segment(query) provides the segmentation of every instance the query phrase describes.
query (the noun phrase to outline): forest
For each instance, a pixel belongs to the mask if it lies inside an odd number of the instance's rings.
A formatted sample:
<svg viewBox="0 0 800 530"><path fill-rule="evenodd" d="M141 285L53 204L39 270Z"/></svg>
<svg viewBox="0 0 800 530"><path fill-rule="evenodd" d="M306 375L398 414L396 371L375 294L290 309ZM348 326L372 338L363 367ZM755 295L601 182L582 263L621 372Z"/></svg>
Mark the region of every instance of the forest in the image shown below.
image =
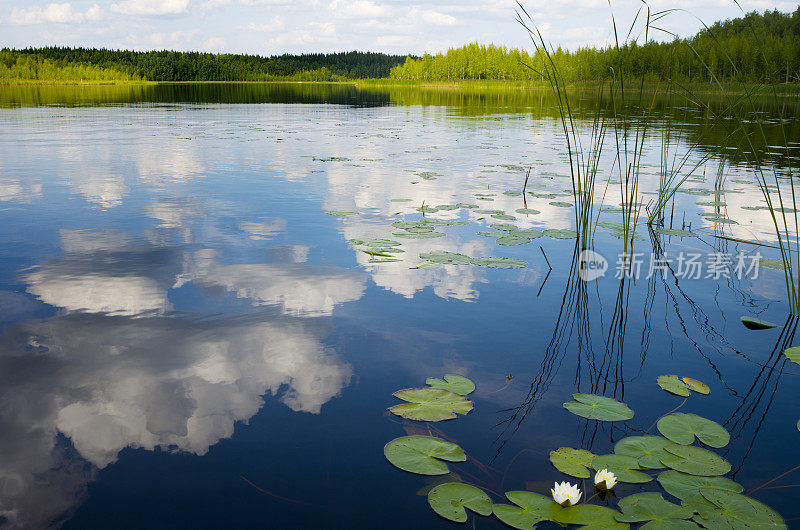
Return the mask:
<svg viewBox="0 0 800 530"><path fill-rule="evenodd" d="M136 51L59 47L0 50L0 82L34 81L147 81L170 82L213 81L336 81L387 78L397 81L474 80L539 81L545 57L541 50L532 52L495 45L473 43L438 54L419 57L357 51L336 53L268 56L169 51ZM626 76L656 80L668 77L674 81L703 82L715 77L723 83L800 82L800 10L800 6L793 14L776 11L752 12L740 18L717 22L689 38L662 42L628 42L619 47L564 49L557 47L549 54L565 81L594 81L604 78L613 70L625 72Z"/></svg>
<svg viewBox="0 0 800 530"><path fill-rule="evenodd" d="M556 47L550 55L557 69L566 81L602 80L613 68L636 78L660 79L667 74L672 80L693 82L708 81L713 76L725 83L796 82L800 81L800 7L793 13L782 13L778 11L752 12L740 18L718 22L689 38L663 42L650 41L642 44L633 41L618 47L592 48L586 47L571 51ZM530 54L526 51L501 46L472 43L443 53L408 59L391 70L391 78L397 80L460 80L465 79L540 80L546 58L542 50Z"/></svg>

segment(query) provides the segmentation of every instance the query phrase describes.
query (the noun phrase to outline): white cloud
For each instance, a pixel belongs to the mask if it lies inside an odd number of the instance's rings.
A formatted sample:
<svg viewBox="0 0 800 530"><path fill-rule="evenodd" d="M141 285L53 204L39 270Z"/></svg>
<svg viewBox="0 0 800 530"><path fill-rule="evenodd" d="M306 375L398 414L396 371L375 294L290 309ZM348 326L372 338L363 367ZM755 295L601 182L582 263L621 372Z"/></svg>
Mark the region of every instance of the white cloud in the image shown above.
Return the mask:
<svg viewBox="0 0 800 530"><path fill-rule="evenodd" d="M115 12L128 15L145 15L152 16L181 14L187 12L192 0L127 0L122 2L112 4L110 9Z"/></svg>
<svg viewBox="0 0 800 530"><path fill-rule="evenodd" d="M334 0L328 5L328 10L332 12L335 16L343 18L379 18L388 17L393 14L393 10L389 7L385 5L380 5L368 0Z"/></svg>
<svg viewBox="0 0 800 530"><path fill-rule="evenodd" d="M410 16L417 17L426 23L439 26L452 26L456 24L458 20L454 17L434 10L420 10L415 8L411 11Z"/></svg>
<svg viewBox="0 0 800 530"><path fill-rule="evenodd" d="M27 25L45 23L57 23L61 24L82 22L87 18L94 21L100 13L100 8L96 4L88 10L86 14L74 11L70 3L50 3L43 7L39 6L35 6L29 9L22 9L14 8L9 18L9 23L16 25Z"/></svg>
<svg viewBox="0 0 800 530"><path fill-rule="evenodd" d="M265 23L250 23L247 27L248 30L258 32L273 32L282 31L286 28L284 22L280 16L275 16Z"/></svg>
<svg viewBox="0 0 800 530"><path fill-rule="evenodd" d="M204 42L202 47L205 50L213 52L219 52L223 50L227 45L227 39L223 37L211 37Z"/></svg>

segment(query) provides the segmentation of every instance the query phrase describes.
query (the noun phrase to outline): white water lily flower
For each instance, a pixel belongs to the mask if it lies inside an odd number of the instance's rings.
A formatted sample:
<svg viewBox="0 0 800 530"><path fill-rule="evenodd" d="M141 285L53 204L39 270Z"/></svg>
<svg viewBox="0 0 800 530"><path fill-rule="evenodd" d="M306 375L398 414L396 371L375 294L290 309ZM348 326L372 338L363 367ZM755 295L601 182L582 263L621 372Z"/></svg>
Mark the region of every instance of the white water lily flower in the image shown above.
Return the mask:
<svg viewBox="0 0 800 530"><path fill-rule="evenodd" d="M573 485L566 482L559 483L555 483L554 488L551 489L551 493L555 501L563 507L572 506L578 502L582 494L577 485Z"/></svg>
<svg viewBox="0 0 800 530"><path fill-rule="evenodd" d="M606 469L602 469L596 473L594 480L595 485L598 489L603 490L611 490L617 484L617 480L614 474Z"/></svg>

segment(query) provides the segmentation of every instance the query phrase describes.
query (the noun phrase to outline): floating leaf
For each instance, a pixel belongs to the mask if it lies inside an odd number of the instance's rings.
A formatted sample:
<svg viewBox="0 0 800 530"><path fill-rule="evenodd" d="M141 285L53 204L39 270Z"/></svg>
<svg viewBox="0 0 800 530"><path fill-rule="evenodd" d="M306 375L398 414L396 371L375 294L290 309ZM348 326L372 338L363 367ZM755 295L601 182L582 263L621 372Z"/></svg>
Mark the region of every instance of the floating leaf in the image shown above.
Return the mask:
<svg viewBox="0 0 800 530"><path fill-rule="evenodd" d="M463 254L444 251L431 251L433 252L420 254L419 258L438 263L460 265L472 264L473 260L472 258Z"/></svg>
<svg viewBox="0 0 800 530"><path fill-rule="evenodd" d="M428 387L430 388L414 388L397 391L392 395L409 403L392 406L389 410L396 415L412 420L427 421L439 421L456 418L456 413L466 414L473 409L473 403L462 396L448 390Z"/></svg>
<svg viewBox="0 0 800 530"><path fill-rule="evenodd" d="M480 231L482 232L477 232L477 235L487 237L496 237L496 238L508 236L508 232L498 231Z"/></svg>
<svg viewBox="0 0 800 530"><path fill-rule="evenodd" d="M690 378L686 377L682 377L682 380L687 386L690 390L706 395L710 394L710 388L705 384L697 380Z"/></svg>
<svg viewBox="0 0 800 530"><path fill-rule="evenodd" d="M384 257L392 257L392 255L381 251L375 250L364 250L362 249L361 251L371 256Z"/></svg>
<svg viewBox="0 0 800 530"><path fill-rule="evenodd" d="M762 267L779 270L786 270L786 263L781 259L777 259L763 258L758 261L759 266Z"/></svg>
<svg viewBox="0 0 800 530"><path fill-rule="evenodd" d="M722 426L715 422L694 414L674 413L661 418L657 423L657 427L660 433L677 444L688 445L694 442L695 436L706 445L716 448L725 447L729 441L729 434Z"/></svg>
<svg viewBox="0 0 800 530"><path fill-rule="evenodd" d="M543 232L541 231L530 229L517 229L509 231L509 236L514 237L520 237L533 239L538 238L543 236Z"/></svg>
<svg viewBox="0 0 800 530"><path fill-rule="evenodd" d="M592 394L573 394L574 402L569 402L562 404L565 408L576 415L591 419L606 421L622 421L631 419L634 415L633 411L624 404L614 399Z"/></svg>
<svg viewBox="0 0 800 530"><path fill-rule="evenodd" d="M591 467L592 461L598 456L589 451L582 449L578 449L562 447L558 449L550 452L550 462L560 471L571 476L579 478L588 478L592 475L587 467Z"/></svg>
<svg viewBox="0 0 800 530"><path fill-rule="evenodd" d="M678 229L669 229L661 227L658 227L653 230L658 233L670 236L689 237L697 237L696 234L690 231Z"/></svg>
<svg viewBox="0 0 800 530"><path fill-rule="evenodd" d="M395 258L373 258L368 261L368 263L376 264L377 263L393 263L402 261L402 260Z"/></svg>
<svg viewBox="0 0 800 530"><path fill-rule="evenodd" d="M547 229L543 231L545 235L552 238L559 239L573 239L578 237L578 233L572 230L564 229Z"/></svg>
<svg viewBox="0 0 800 530"><path fill-rule="evenodd" d="M729 472L731 468L730 464L725 460L711 451L697 447L672 444L664 447L665 450L673 456L661 457L662 464L672 469L686 473L699 476L714 476L723 475Z"/></svg>
<svg viewBox="0 0 800 530"><path fill-rule="evenodd" d="M513 190L509 190L504 192L503 191L504 195L511 196L521 196L522 194L522 192L521 191Z"/></svg>
<svg viewBox="0 0 800 530"><path fill-rule="evenodd" d="M506 497L517 506L512 506L504 504L496 504L492 507L494 513L500 521L514 528L525 530L535 528L535 524L542 521L553 520L556 513L563 509L550 497L527 491L512 491L506 493Z"/></svg>
<svg viewBox="0 0 800 530"><path fill-rule="evenodd" d="M326 214L336 216L340 216L357 215L360 213L356 211L337 210L333 210L335 211L327 211Z"/></svg>
<svg viewBox="0 0 800 530"><path fill-rule="evenodd" d="M533 215L540 214L540 211L538 210L527 208L519 208L521 209L516 209L515 212L521 214L529 214Z"/></svg>
<svg viewBox="0 0 800 530"><path fill-rule="evenodd" d="M753 317L743 316L741 320L744 326L752 330L759 330L770 329L776 327L776 325L772 323Z"/></svg>
<svg viewBox="0 0 800 530"><path fill-rule="evenodd" d="M560 201L553 201L549 203L549 204L553 206L560 207L571 207L574 205L571 203Z"/></svg>
<svg viewBox="0 0 800 530"><path fill-rule="evenodd" d="M433 232L411 233L412 232L393 233L393 236L400 238L411 239L423 239L443 237L445 234L441 232L437 232Z"/></svg>
<svg viewBox="0 0 800 530"><path fill-rule="evenodd" d="M704 498L717 507L719 511L714 514L717 521L724 522L724 527L736 527L741 526L761 528L786 528L786 524L778 513L767 506L749 497L725 490L704 488L699 491Z"/></svg>
<svg viewBox="0 0 800 530"><path fill-rule="evenodd" d="M509 235L507 236L501 237L496 240L497 243L501 245L519 245L529 243L532 239L525 237L517 237Z"/></svg>
<svg viewBox="0 0 800 530"><path fill-rule="evenodd" d="M445 389L460 395L467 395L475 390L475 386L474 382L467 378L457 375L448 374L444 376L444 380L435 378L428 378L425 383L434 388L438 388Z"/></svg>
<svg viewBox="0 0 800 530"><path fill-rule="evenodd" d="M503 213L501 214L492 214L491 217L496 219L505 220L516 220L516 218L517 217Z"/></svg>
<svg viewBox="0 0 800 530"><path fill-rule="evenodd" d="M492 515L492 503L488 495L481 490L473 486L457 482L451 482L434 487L428 495L428 502L436 513L449 520L456 522L466 522L467 518L466 508L485 516Z"/></svg>
<svg viewBox="0 0 800 530"><path fill-rule="evenodd" d="M402 244L396 241L385 239L353 239L348 242L354 245L360 245L372 247L387 247L398 246Z"/></svg>
<svg viewBox="0 0 800 530"><path fill-rule="evenodd" d="M658 475L657 480L667 493L676 497L688 505L701 504L706 501L700 494L700 488L711 488L730 491L738 493L743 492L743 487L732 480L717 476L697 476L684 473L673 470L667 470Z"/></svg>
<svg viewBox="0 0 800 530"><path fill-rule="evenodd" d="M572 524L583 525L587 525L593 528L628 528L628 524L619 522L615 519L620 513L607 507L603 506L588 504L579 504L555 511L554 521L559 523L568 525Z"/></svg>
<svg viewBox="0 0 800 530"><path fill-rule="evenodd" d="M670 528L681 528L685 526L692 527L692 523L681 524L682 520L690 519L694 514L694 509L676 505L665 500L660 493L649 492L631 495L620 500L618 504L622 514L616 516L617 521L631 523L654 521L653 527Z"/></svg>
<svg viewBox="0 0 800 530"><path fill-rule="evenodd" d="M690 396L690 391L687 385L676 375L663 375L657 378L657 382L660 387L668 392L679 396L686 397Z"/></svg>
<svg viewBox="0 0 800 530"><path fill-rule="evenodd" d="M502 257L482 257L473 259L475 265L492 268L500 268L504 269L513 268L522 268L528 263L521 260Z"/></svg>
<svg viewBox="0 0 800 530"><path fill-rule="evenodd" d="M494 229L509 232L507 231L517 230L518 228L517 226L509 224L503 223L495 223L490 225L490 228Z"/></svg>
<svg viewBox="0 0 800 530"><path fill-rule="evenodd" d="M645 483L651 481L653 478L637 469L640 469L638 459L633 457L619 454L614 454L610 455L601 455L596 457L591 463L591 467L596 470L606 469L614 474L619 481L630 483Z"/></svg>
<svg viewBox="0 0 800 530"><path fill-rule="evenodd" d="M390 441L384 448L384 455L392 464L401 469L414 473L428 475L440 475L449 473L448 467L442 460L453 462L461 462L466 461L466 456L462 449L457 445L442 439L426 436L405 436Z"/></svg>
<svg viewBox="0 0 800 530"><path fill-rule="evenodd" d="M784 353L789 360L795 363L800 364L800 347L791 347L786 349Z"/></svg>
<svg viewBox="0 0 800 530"><path fill-rule="evenodd" d="M669 440L658 436L632 436L621 440L614 446L614 453L631 457L636 458L640 467L651 469L658 469L664 467L661 463L660 458L669 455L664 449L665 446L673 443Z"/></svg>

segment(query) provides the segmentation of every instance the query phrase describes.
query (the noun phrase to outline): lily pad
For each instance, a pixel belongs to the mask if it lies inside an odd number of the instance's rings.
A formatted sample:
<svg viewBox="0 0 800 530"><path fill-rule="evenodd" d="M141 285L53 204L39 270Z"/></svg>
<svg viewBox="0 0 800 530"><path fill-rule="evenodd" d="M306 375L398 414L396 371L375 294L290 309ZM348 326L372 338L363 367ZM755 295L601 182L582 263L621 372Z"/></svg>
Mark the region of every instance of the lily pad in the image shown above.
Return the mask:
<svg viewBox="0 0 800 530"><path fill-rule="evenodd" d="M606 421L624 421L633 418L634 412L624 404L614 399L592 394L573 394L574 402L569 402L562 404L565 408L576 415L591 419Z"/></svg>
<svg viewBox="0 0 800 530"><path fill-rule="evenodd" d="M759 330L770 329L776 327L776 325L772 323L754 317L744 316L741 319L743 325L747 328L753 330Z"/></svg>
<svg viewBox="0 0 800 530"><path fill-rule="evenodd" d="M706 384L694 379L686 377L681 377L682 381L686 384L689 389L695 392L707 395L710 393L710 388Z"/></svg>
<svg viewBox="0 0 800 530"><path fill-rule="evenodd" d="M361 251L371 256L382 257L392 257L392 255L378 250L364 250L362 249Z"/></svg>
<svg viewBox="0 0 800 530"><path fill-rule="evenodd" d="M490 228L497 230L507 231L517 230L518 228L517 226L509 224L503 223L496 223L490 225Z"/></svg>
<svg viewBox="0 0 800 530"><path fill-rule="evenodd" d="M596 457L592 462L591 467L596 470L606 469L614 474L619 481L630 483L645 483L651 481L653 478L637 469L640 469L638 459L633 457L619 454L613 454L609 455L601 455Z"/></svg>
<svg viewBox="0 0 800 530"><path fill-rule="evenodd" d="M577 238L578 234L577 232L572 230L566 229L548 229L544 230L544 235L552 238L559 239L573 239Z"/></svg>
<svg viewBox="0 0 800 530"><path fill-rule="evenodd" d="M762 258L758 262L759 266L762 267L779 270L786 270L786 263L781 259Z"/></svg>
<svg viewBox="0 0 800 530"><path fill-rule="evenodd" d="M473 259L475 265L491 268L509 269L512 268L523 268L527 263L525 261L511 258L499 257L482 257Z"/></svg>
<svg viewBox="0 0 800 530"><path fill-rule="evenodd" d="M506 212L504 210L488 209L476 209L475 212L477 213L490 215L503 214Z"/></svg>
<svg viewBox="0 0 800 530"><path fill-rule="evenodd" d="M795 363L800 364L800 347L791 347L785 350L784 355L791 361Z"/></svg>
<svg viewBox="0 0 800 530"><path fill-rule="evenodd" d="M515 216L503 213L501 214L492 214L491 217L496 219L503 220L516 220Z"/></svg>
<svg viewBox="0 0 800 530"><path fill-rule="evenodd" d="M387 247L398 246L402 244L399 242L387 239L372 239L366 238L364 239L352 239L348 241L352 244L357 246L380 247Z"/></svg>
<svg viewBox="0 0 800 530"><path fill-rule="evenodd" d="M504 504L494 504L493 511L498 519L511 527L523 530L531 530L539 522L554 519L556 513L563 509L550 497L527 491L512 491L505 494L507 498L517 506L512 506Z"/></svg>
<svg viewBox="0 0 800 530"><path fill-rule="evenodd" d="M619 512L604 506L589 504L580 504L555 511L554 518L555 522L567 525L575 524L580 525L586 525L592 528L627 528L630 526L626 523L619 522L615 519L619 514Z"/></svg>
<svg viewBox="0 0 800 530"><path fill-rule="evenodd" d="M663 447L671 456L661 457L662 464L672 469L686 473L699 476L716 476L723 475L729 472L731 468L730 464L721 457L710 451L698 447L674 444Z"/></svg>
<svg viewBox="0 0 800 530"><path fill-rule="evenodd" d="M558 449L550 452L550 462L560 471L571 476L579 478L588 478L592 475L587 467L591 467L592 461L598 456L591 452L583 449L578 449L562 447Z"/></svg>
<svg viewBox="0 0 800 530"><path fill-rule="evenodd" d="M669 229L661 227L658 227L653 230L657 233L670 236L687 237L697 237L696 234L690 231L678 229Z"/></svg>
<svg viewBox="0 0 800 530"><path fill-rule="evenodd" d="M409 472L426 475L443 475L449 472L448 466L441 460L453 462L461 462L466 461L466 456L463 450L457 445L442 439L428 436L405 436L390 441L384 448L384 455L395 466Z"/></svg>
<svg viewBox="0 0 800 530"><path fill-rule="evenodd" d="M743 491L743 487L734 481L718 476L697 476L680 472L673 470L668 470L659 474L657 478L659 483L666 492L681 500L685 505L702 504L705 500L700 493L701 488L711 488L739 493Z"/></svg>
<svg viewBox="0 0 800 530"><path fill-rule="evenodd" d="M541 231L530 229L517 229L509 231L509 236L514 237L530 238L531 239L538 238L543 236L543 232Z"/></svg>
<svg viewBox="0 0 800 530"><path fill-rule="evenodd" d="M652 527L669 528L681 528L685 526L692 527L692 523L687 522L683 526L680 521L690 519L694 514L694 509L676 505L665 500L660 493L647 492L628 496L620 500L618 505L622 513L616 516L617 521L631 523L638 523L652 520Z"/></svg>
<svg viewBox="0 0 800 530"><path fill-rule="evenodd" d="M504 237L508 236L508 232L496 231L480 231L482 232L477 232L477 235L487 237Z"/></svg>
<svg viewBox="0 0 800 530"><path fill-rule="evenodd" d="M540 214L540 211L538 210L527 208L522 208L514 210L516 213L530 215L535 215Z"/></svg>
<svg viewBox="0 0 800 530"><path fill-rule="evenodd" d="M433 251L429 253L423 253L418 256L421 258L430 261L443 264L466 265L473 263L473 259L470 257L463 254L444 251Z"/></svg>
<svg viewBox="0 0 800 530"><path fill-rule="evenodd" d="M428 378L425 383L434 388L438 388L445 389L460 395L468 395L476 389L474 382L467 378L457 375L448 374L444 376L444 380L435 378Z"/></svg>
<svg viewBox="0 0 800 530"><path fill-rule="evenodd" d="M497 244L509 246L514 245L519 245L523 244L530 243L531 239L526 237L519 237L509 235L501 237L496 240Z"/></svg>
<svg viewBox="0 0 800 530"><path fill-rule="evenodd" d="M660 418L657 424L659 432L674 443L688 446L694 442L695 436L706 445L716 448L727 446L730 437L725 428L713 421L694 414L674 413Z"/></svg>
<svg viewBox="0 0 800 530"><path fill-rule="evenodd" d="M691 393L687 385L676 375L661 375L657 380L658 385L663 389L673 394L684 397L689 397Z"/></svg>
<svg viewBox="0 0 800 530"><path fill-rule="evenodd" d="M411 233L412 232L394 233L393 232L393 236L400 238L411 239L425 239L443 237L445 234L441 232L437 232L433 232Z"/></svg>
<svg viewBox="0 0 800 530"><path fill-rule="evenodd" d="M502 193L505 195L510 196L521 196L522 194L522 192L521 191L513 190L509 190Z"/></svg>
<svg viewBox="0 0 800 530"><path fill-rule="evenodd" d="M327 211L326 214L336 216L340 216L357 215L360 213L356 211L337 210L333 210L335 211Z"/></svg>
<svg viewBox="0 0 800 530"><path fill-rule="evenodd" d="M485 516L492 515L492 502L486 493L473 486L457 482L451 482L434 487L428 495L428 502L435 512L446 519L456 522L467 522L466 508Z"/></svg>
<svg viewBox="0 0 800 530"><path fill-rule="evenodd" d="M551 201L549 204L553 206L560 207L564 207L566 208L573 207L573 204L571 203L560 201Z"/></svg>
<svg viewBox="0 0 800 530"><path fill-rule="evenodd" d="M665 438L657 436L632 436L621 440L614 446L614 454L623 455L636 458L640 467L651 469L658 469L664 467L660 460L661 457L669 455L664 449L665 446L674 443Z"/></svg>
<svg viewBox="0 0 800 530"><path fill-rule="evenodd" d="M726 527L734 527L743 525L748 527L765 528L787 528L781 516L769 507L749 497L729 491L709 488L704 488L699 491L705 499L717 507L719 511L713 514L718 521L723 522Z"/></svg>
<svg viewBox="0 0 800 530"><path fill-rule="evenodd" d="M428 421L439 421L456 418L456 413L466 414L472 410L474 404L462 396L448 390L428 387L430 388L414 388L397 391L392 395L409 403L396 405L388 409L394 414L411 420Z"/></svg>

